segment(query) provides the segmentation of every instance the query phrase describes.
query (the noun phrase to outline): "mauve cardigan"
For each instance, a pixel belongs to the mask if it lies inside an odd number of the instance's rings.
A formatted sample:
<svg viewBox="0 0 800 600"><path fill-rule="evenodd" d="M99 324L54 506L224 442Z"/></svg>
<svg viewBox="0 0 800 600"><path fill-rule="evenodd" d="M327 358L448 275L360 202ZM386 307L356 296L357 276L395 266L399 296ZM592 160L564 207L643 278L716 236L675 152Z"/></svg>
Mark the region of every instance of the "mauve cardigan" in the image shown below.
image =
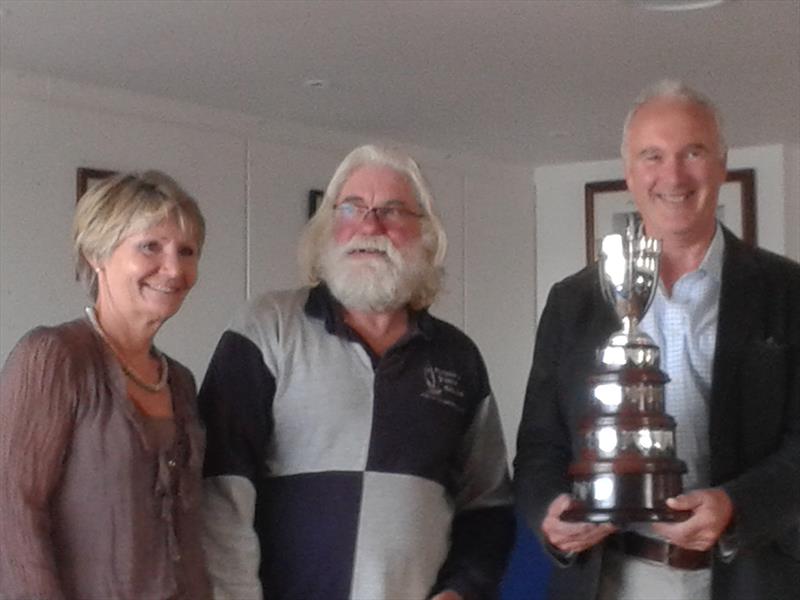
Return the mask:
<svg viewBox="0 0 800 600"><path fill-rule="evenodd" d="M53 327L38 327L27 334L11 352L0 376L0 598L160 600L178 598L199 600L211 597L201 542L201 472L205 438L196 413L195 383L188 369L169 359L169 381L176 425L175 448L161 453L148 442L145 419L127 397L125 378L117 362L85 318Z"/></svg>

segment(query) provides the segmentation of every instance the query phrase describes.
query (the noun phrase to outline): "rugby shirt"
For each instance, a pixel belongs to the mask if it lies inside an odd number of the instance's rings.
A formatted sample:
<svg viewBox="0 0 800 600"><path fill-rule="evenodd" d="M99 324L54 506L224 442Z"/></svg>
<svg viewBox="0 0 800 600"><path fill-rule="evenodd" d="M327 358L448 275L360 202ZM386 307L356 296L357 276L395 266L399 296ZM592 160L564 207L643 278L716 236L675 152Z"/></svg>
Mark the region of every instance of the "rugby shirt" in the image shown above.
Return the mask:
<svg viewBox="0 0 800 600"><path fill-rule="evenodd" d="M381 357L375 356L343 321L341 307L324 286L266 294L250 303L223 334L214 353L200 392L200 408L207 430L206 480L206 548L216 597L288 599L419 600L444 589L456 590L466 599L495 597L513 540L513 511L505 448L497 410L481 354L465 333L423 311L410 313L410 331Z"/></svg>

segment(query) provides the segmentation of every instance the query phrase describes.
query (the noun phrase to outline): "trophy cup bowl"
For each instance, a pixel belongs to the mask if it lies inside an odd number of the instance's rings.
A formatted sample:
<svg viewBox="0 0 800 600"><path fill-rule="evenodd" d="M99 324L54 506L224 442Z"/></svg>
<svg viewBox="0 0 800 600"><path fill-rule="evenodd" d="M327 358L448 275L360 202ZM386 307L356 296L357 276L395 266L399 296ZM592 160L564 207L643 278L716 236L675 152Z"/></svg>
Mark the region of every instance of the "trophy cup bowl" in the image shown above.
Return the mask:
<svg viewBox="0 0 800 600"><path fill-rule="evenodd" d="M600 284L605 298L613 308L622 323L622 328L611 335L605 346L598 350L595 369L588 379L590 394L589 410L579 429L579 456L569 467L572 483L573 503L561 516L564 521L625 524L635 522L684 520L690 513L671 510L665 503L666 499L682 493L682 474L686 472L686 465L675 456L675 420L664 411L664 388L669 378L660 369L660 350L649 336L637 328L652 303L658 284L660 257L660 241L643 235L630 222L624 235L614 234L603 237L599 265Z"/></svg>

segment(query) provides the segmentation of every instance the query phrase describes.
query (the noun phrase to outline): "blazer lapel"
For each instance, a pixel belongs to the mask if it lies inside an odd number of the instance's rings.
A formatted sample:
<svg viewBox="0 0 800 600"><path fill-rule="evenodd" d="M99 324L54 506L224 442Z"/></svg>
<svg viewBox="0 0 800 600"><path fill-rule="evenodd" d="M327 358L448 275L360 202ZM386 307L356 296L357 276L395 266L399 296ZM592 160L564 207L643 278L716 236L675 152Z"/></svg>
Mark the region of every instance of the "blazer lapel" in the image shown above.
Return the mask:
<svg viewBox="0 0 800 600"><path fill-rule="evenodd" d="M716 484L725 477L727 472L738 464L737 445L729 442L736 438L741 408L738 393L739 368L743 356L759 325L757 320L762 313L761 305L763 301L759 272L751 254L745 245L729 231L723 227L725 241L717 332L713 367L709 427L712 462L711 467L711 484Z"/></svg>

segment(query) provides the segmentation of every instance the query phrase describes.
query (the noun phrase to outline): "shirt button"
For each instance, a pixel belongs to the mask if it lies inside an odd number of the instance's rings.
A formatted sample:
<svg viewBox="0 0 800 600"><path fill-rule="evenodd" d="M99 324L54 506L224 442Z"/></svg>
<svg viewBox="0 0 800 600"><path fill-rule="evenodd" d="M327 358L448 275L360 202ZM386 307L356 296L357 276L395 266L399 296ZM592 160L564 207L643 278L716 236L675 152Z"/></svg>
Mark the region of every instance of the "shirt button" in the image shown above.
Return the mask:
<svg viewBox="0 0 800 600"><path fill-rule="evenodd" d="M176 462L174 459L170 459L167 464L170 469L174 469L176 466Z"/></svg>

